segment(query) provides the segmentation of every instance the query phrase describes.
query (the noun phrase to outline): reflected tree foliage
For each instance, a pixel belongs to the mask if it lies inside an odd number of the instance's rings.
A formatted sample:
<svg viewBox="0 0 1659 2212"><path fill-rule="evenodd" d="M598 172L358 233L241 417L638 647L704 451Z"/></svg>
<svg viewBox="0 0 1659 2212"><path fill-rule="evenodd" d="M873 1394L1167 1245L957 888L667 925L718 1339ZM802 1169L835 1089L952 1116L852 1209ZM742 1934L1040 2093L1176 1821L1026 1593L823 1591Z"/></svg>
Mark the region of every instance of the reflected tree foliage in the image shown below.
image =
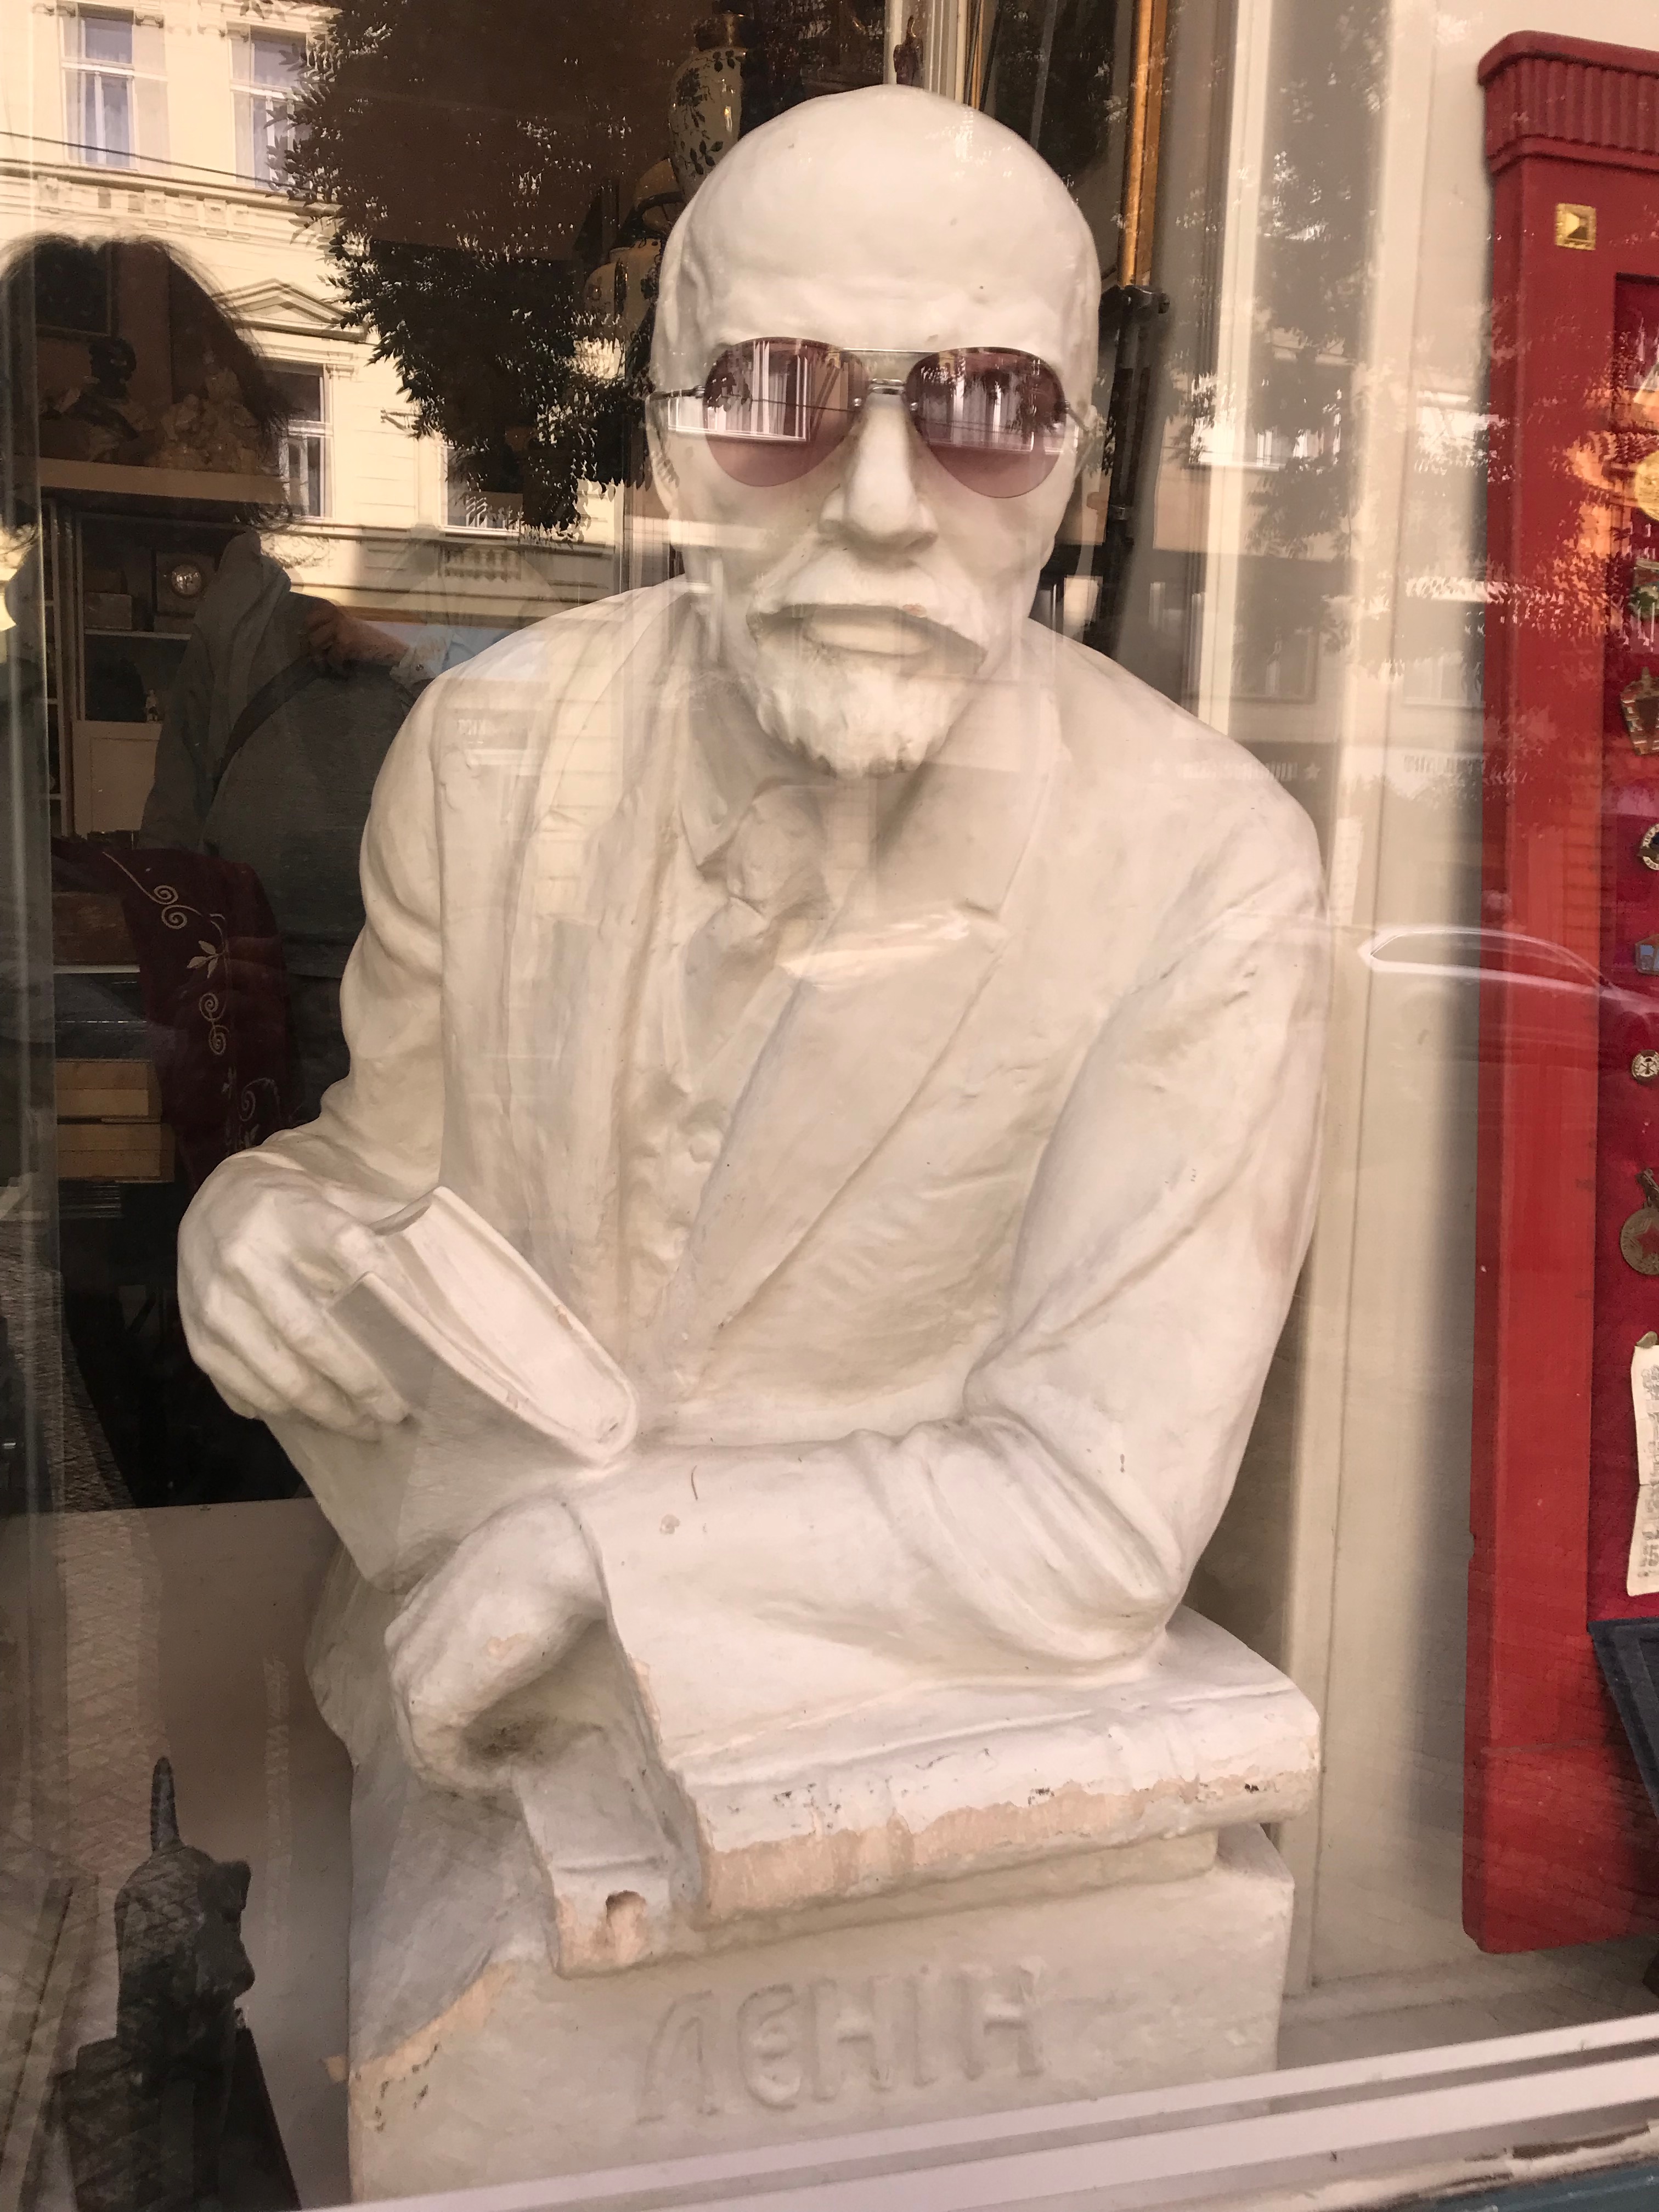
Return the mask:
<svg viewBox="0 0 1659 2212"><path fill-rule="evenodd" d="M676 66L690 47L698 10L694 0L631 0L627 9L569 5L569 0L342 0L313 58L299 103L289 189L316 210L345 307L376 331L379 353L398 368L420 433L445 438L465 478L482 494L521 494L526 524L562 532L578 526L580 482L616 483L634 465L638 362L581 301L590 258L577 248L584 219L606 188L623 188L662 156Z"/></svg>
<svg viewBox="0 0 1659 2212"><path fill-rule="evenodd" d="M990 34L984 106L987 111L1034 146L1069 185L1074 185L1103 151L1112 118L1114 58L1119 24L1119 0L1000 0Z"/></svg>
<svg viewBox="0 0 1659 2212"><path fill-rule="evenodd" d="M346 308L377 332L379 355L398 366L420 434L442 436L463 478L482 495L521 495L526 525L566 533L580 526L581 483L631 480L643 464L642 403L650 320L624 331L583 299L590 272L615 247L647 234L629 211L636 180L668 155L668 113L706 7L693 0L630 0L627 7L574 6L570 0L342 0L312 61L299 104L288 187L315 212ZM881 77L883 0L761 0L729 22L732 42L745 48L742 126L747 130L803 99Z"/></svg>
<svg viewBox="0 0 1659 2212"><path fill-rule="evenodd" d="M1239 414L1252 449L1236 457L1264 468L1250 547L1257 554L1344 562L1348 556L1352 522L1356 363L1362 347L1370 268L1370 205L1376 131L1355 132L1349 120L1357 104L1375 127L1381 115L1383 33L1378 12L1367 5L1332 7L1311 37L1307 21L1273 58L1277 96L1271 167L1264 183L1250 391Z"/></svg>

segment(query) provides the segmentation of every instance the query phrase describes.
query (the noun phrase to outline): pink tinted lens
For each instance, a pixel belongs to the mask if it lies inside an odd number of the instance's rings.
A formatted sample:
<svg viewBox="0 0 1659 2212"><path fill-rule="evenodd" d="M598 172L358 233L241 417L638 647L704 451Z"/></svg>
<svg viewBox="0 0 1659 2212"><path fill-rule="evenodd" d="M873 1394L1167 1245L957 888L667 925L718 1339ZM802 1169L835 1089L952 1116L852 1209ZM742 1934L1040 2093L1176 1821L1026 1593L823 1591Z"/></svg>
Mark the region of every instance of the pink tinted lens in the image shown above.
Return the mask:
<svg viewBox="0 0 1659 2212"><path fill-rule="evenodd" d="M702 398L703 428L716 460L729 476L751 488L772 488L800 479L830 455L847 435L867 380L859 363L821 342L760 337L728 349L718 357L705 383Z"/></svg>
<svg viewBox="0 0 1659 2212"><path fill-rule="evenodd" d="M1050 475L1065 446L1067 419L1064 394L1055 373L1038 358L1022 352L996 349L965 349L925 358L914 365L905 384L906 402L916 431L941 465L964 486L989 497L1007 498L1032 490Z"/></svg>

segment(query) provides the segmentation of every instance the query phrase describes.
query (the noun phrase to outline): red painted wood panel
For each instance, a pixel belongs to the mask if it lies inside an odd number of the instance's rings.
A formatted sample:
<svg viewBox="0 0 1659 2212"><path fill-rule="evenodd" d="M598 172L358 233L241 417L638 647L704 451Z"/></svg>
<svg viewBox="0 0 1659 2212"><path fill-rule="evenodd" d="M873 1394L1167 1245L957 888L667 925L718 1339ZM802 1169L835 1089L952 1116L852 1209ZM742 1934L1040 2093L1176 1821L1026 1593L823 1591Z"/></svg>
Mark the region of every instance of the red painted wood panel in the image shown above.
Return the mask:
<svg viewBox="0 0 1659 2212"><path fill-rule="evenodd" d="M1659 278L1659 55L1524 33L1504 40L1481 63L1494 196L1493 316L1488 523L1484 898L1488 975L1483 988L1465 1861L1465 1924L1485 1948L1515 1950L1659 1929L1659 1835L1599 1675L1586 1622L1650 1609L1621 1594L1635 1485L1627 1364L1637 1335L1659 1322L1659 1279L1638 1278L1619 1257L1618 1225L1640 1203L1636 1156L1659 1146L1659 1097L1632 1082L1628 1062L1649 1022L1659 1048L1659 979L1638 976L1632 948L1649 923L1659 935L1659 879L1633 856L1641 823L1659 817L1659 760L1637 757L1624 732L1617 696L1633 640L1623 609L1647 524L1632 525L1631 468L1659 436L1642 430L1620 392ZM1595 210L1593 250L1558 242L1559 207Z"/></svg>

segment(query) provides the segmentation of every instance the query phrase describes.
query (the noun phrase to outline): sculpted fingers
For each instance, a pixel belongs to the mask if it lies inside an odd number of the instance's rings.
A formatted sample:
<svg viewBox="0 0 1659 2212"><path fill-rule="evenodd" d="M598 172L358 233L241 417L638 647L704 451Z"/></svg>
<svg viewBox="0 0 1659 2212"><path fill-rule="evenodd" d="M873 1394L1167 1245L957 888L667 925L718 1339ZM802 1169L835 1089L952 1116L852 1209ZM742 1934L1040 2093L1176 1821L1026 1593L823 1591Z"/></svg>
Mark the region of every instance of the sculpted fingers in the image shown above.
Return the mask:
<svg viewBox="0 0 1659 2212"><path fill-rule="evenodd" d="M240 1159L210 1179L185 1217L179 1243L179 1299L187 1338L198 1363L245 1408L270 1418L295 1412L328 1428L368 1440L406 1418L408 1407L378 1364L332 1316L331 1302L373 1262L376 1247L364 1226L299 1173Z"/></svg>
<svg viewBox="0 0 1659 2212"><path fill-rule="evenodd" d="M199 1364L217 1381L234 1370L240 1378L231 1386L267 1418L291 1410L341 1431L369 1437L406 1418L407 1407L374 1362L306 1290L273 1275L251 1291L218 1281L179 1299L187 1339Z"/></svg>
<svg viewBox="0 0 1659 2212"><path fill-rule="evenodd" d="M262 1382L234 1352L222 1351L215 1354L211 1365L202 1363L222 1399L234 1413L246 1419L265 1419L283 1410Z"/></svg>
<svg viewBox="0 0 1659 2212"><path fill-rule="evenodd" d="M282 1291L270 1301L285 1341L303 1357L315 1372L363 1414L381 1424L393 1426L407 1417L408 1407L379 1366L331 1313L318 1309L303 1293Z"/></svg>
<svg viewBox="0 0 1659 2212"><path fill-rule="evenodd" d="M378 1440L383 1425L334 1383L284 1344L272 1339L245 1363L268 1400L260 1408L266 1416L295 1413L319 1425L368 1442Z"/></svg>
<svg viewBox="0 0 1659 2212"><path fill-rule="evenodd" d="M218 1386L239 1401L234 1410L249 1409L266 1420L295 1413L334 1431L373 1442L381 1434L381 1423L268 1326L240 1328L222 1322L204 1330L186 1328L192 1353Z"/></svg>

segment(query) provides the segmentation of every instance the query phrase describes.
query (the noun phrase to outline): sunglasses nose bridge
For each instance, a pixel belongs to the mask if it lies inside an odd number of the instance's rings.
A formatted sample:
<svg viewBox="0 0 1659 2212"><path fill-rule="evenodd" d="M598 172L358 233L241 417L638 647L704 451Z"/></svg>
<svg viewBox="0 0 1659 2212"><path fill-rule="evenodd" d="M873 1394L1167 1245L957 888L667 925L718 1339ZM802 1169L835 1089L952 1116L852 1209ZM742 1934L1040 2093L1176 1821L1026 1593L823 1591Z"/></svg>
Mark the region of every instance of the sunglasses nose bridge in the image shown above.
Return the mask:
<svg viewBox="0 0 1659 2212"><path fill-rule="evenodd" d="M918 462L921 448L901 386L874 382L864 394L849 430L848 457L822 515L825 525L867 543L904 549L926 541L936 533L936 523L922 492Z"/></svg>

